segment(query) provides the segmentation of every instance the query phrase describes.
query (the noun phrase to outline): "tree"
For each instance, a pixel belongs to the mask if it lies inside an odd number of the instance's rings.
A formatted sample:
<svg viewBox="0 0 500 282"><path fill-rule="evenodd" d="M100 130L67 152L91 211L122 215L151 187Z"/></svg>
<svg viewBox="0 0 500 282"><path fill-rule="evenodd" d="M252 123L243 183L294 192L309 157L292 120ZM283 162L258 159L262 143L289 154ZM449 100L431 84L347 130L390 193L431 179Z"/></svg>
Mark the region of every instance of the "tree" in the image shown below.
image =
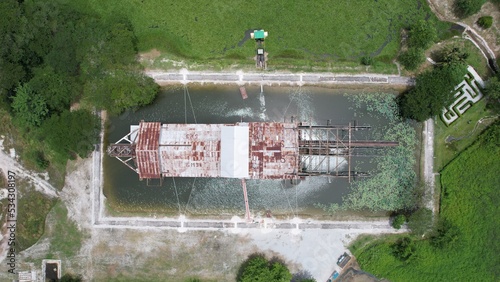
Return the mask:
<svg viewBox="0 0 500 282"><path fill-rule="evenodd" d="M437 33L436 29L434 25L431 21L419 20L414 24L410 27L408 35L408 45L410 48L414 48L427 49L434 41L437 37Z"/></svg>
<svg viewBox="0 0 500 282"><path fill-rule="evenodd" d="M23 85L19 85L16 91L16 95L13 99L12 106L16 118L20 121L22 125L30 127L36 127L40 126L43 120L47 117L48 113L48 108L45 100L43 96L34 92L29 85L25 84Z"/></svg>
<svg viewBox="0 0 500 282"><path fill-rule="evenodd" d="M492 77L486 82L486 86L484 90L485 95L487 96L488 102L487 107L496 112L496 113L500 113L500 81L498 77Z"/></svg>
<svg viewBox="0 0 500 282"><path fill-rule="evenodd" d="M373 57L371 56L365 56L361 57L361 64L367 66L372 65L373 63Z"/></svg>
<svg viewBox="0 0 500 282"><path fill-rule="evenodd" d="M275 260L268 261L263 254L259 254L252 255L241 265L237 279L238 282L288 282L292 279L292 275L286 266L282 262Z"/></svg>
<svg viewBox="0 0 500 282"><path fill-rule="evenodd" d="M146 105L152 102L159 91L159 86L155 83L153 79L142 74L120 70L116 70L100 78L90 81L85 85L84 94L91 103L99 107L107 110L113 114L118 114L126 109Z"/></svg>
<svg viewBox="0 0 500 282"><path fill-rule="evenodd" d="M408 50L404 52L399 56L399 60L402 64L407 70L414 70L418 68L425 60L424 50L419 48L409 48Z"/></svg>
<svg viewBox="0 0 500 282"><path fill-rule="evenodd" d="M459 229L448 220L444 219L440 219L435 230L431 235L430 240L431 243L434 247L442 249L448 246L457 240L458 240L460 233Z"/></svg>
<svg viewBox="0 0 500 282"><path fill-rule="evenodd" d="M18 2L14 0L5 0L0 2L0 47L0 94L5 97L7 93L12 94L13 91L19 83L26 75L26 71L21 62L24 56L24 47L27 40L24 33L26 21Z"/></svg>
<svg viewBox="0 0 500 282"><path fill-rule="evenodd" d="M454 5L454 11L457 16L461 18L465 18L479 12L482 6L486 1L484 0L455 0Z"/></svg>
<svg viewBox="0 0 500 282"><path fill-rule="evenodd" d="M397 258L402 261L405 261L409 259L414 253L416 248L414 243L412 239L408 236L399 239L391 246L393 255Z"/></svg>
<svg viewBox="0 0 500 282"><path fill-rule="evenodd" d="M401 116L404 118L409 118L420 122L424 121L441 113L442 109L451 102L454 94L452 92L458 83L463 80L463 77L466 72L466 67L462 64L454 64L450 65L445 65L436 67L429 71L426 71L418 75L416 79L416 86L400 97L398 102Z"/></svg>
<svg viewBox="0 0 500 282"><path fill-rule="evenodd" d="M65 158L71 158L78 154L81 157L86 157L93 148L98 139L100 126L98 118L90 112L86 110L78 110L73 112L65 111L58 115L54 115L44 123L42 130L48 145L54 152Z"/></svg>
<svg viewBox="0 0 500 282"><path fill-rule="evenodd" d="M391 224L393 228L398 229L400 229L402 225L406 222L406 218L405 215L401 214L397 214L393 219Z"/></svg>
<svg viewBox="0 0 500 282"><path fill-rule="evenodd" d="M477 22L478 25L485 29L487 29L491 27L493 23L493 17L491 16L482 16L484 17L480 17Z"/></svg>
<svg viewBox="0 0 500 282"><path fill-rule="evenodd" d="M70 104L77 94L78 86L74 78L64 74L56 73L52 67L48 66L44 66L43 68L34 69L34 76L28 83L29 87L33 89L37 93L44 98L51 115L54 114L58 114L70 108Z"/></svg>
<svg viewBox="0 0 500 282"><path fill-rule="evenodd" d="M421 236L428 232L432 226L432 211L426 208L420 208L411 214L408 219L408 227L414 235Z"/></svg>
<svg viewBox="0 0 500 282"><path fill-rule="evenodd" d="M469 56L469 53L465 50L457 46L452 46L448 45L442 49L438 52L437 61L439 65L444 65L448 66L459 65L461 64L464 65L466 64L466 60Z"/></svg>

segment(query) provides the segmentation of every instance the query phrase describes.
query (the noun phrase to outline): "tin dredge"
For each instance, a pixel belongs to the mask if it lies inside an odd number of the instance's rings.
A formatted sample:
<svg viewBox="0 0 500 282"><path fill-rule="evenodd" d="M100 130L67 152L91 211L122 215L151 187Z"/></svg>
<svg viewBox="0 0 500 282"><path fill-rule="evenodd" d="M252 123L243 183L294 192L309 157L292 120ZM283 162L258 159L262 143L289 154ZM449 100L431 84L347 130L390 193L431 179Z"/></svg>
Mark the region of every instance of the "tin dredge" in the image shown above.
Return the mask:
<svg viewBox="0 0 500 282"><path fill-rule="evenodd" d="M290 122L241 122L233 124L162 124L158 122L147 122L141 121L139 125L131 125L129 133L115 143L109 145L107 152L138 174L140 179L148 181L148 185L156 180L161 186L161 180L166 177L217 177L241 179L245 197L246 217L250 221L245 179L281 179L296 180L311 176L345 177L350 180L355 177L367 176L366 173L351 170L351 157L356 149L366 148L398 146L398 142L382 141L359 141L352 138L353 131L370 129L370 126L361 126L351 122L347 125L314 125L306 123Z"/></svg>

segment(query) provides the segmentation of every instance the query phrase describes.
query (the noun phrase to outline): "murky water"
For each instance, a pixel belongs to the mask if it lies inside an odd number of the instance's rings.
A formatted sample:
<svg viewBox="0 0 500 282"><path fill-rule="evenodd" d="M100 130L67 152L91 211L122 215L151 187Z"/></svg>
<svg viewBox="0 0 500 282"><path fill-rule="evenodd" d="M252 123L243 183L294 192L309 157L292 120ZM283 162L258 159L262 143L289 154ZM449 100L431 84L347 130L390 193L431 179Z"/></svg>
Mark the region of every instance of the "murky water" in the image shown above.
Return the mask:
<svg viewBox="0 0 500 282"><path fill-rule="evenodd" d="M135 112L130 111L109 120L109 126L107 130L107 143L115 142L128 133L130 124L138 124L141 120L168 123L232 123L242 121L289 121L293 116L303 121L325 124L329 120L334 124L345 124L356 119L359 125L372 125L372 132L357 132L355 138L360 139L369 139L381 122L359 112L354 112L349 101L343 94L347 93L355 95L356 91L350 90L336 90L312 87L264 87L264 94L258 86L247 87L248 99L243 100L237 86L209 86L185 88L179 86L165 89L154 103ZM145 181L139 181L137 174L115 159L106 156L104 160L104 172L105 176L104 193L112 210L135 212L204 215L245 214L245 209L240 179L173 178L165 179L160 187L149 187ZM295 184L285 181L261 180L247 180L247 186L250 208L254 214L264 213L269 209L273 214L292 215L308 213L324 213L320 209L315 208L316 204L328 205L332 203L342 203L342 198L348 191L348 180L323 177L312 177ZM352 157L352 168L362 171L368 171L373 165L368 157Z"/></svg>

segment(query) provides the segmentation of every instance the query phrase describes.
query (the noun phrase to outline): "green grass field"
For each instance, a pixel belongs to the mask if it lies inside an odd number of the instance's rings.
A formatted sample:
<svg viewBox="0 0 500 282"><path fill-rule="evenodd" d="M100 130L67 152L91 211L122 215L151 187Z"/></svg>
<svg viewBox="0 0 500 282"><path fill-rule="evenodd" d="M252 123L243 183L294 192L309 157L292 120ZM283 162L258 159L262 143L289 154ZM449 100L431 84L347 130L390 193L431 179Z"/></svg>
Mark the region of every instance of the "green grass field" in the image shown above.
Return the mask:
<svg viewBox="0 0 500 282"><path fill-rule="evenodd" d="M17 184L20 197L18 199L18 210L17 221L18 225L17 234L18 246L19 250L24 250L36 243L45 232L45 224L46 216L54 205L56 201L48 198L40 192L34 190L34 187L25 179L18 179Z"/></svg>
<svg viewBox="0 0 500 282"><path fill-rule="evenodd" d="M441 180L442 187L441 218L446 220L458 229L458 234L454 241L442 248L434 247L427 238L414 238L414 254L406 261L399 260L393 254L392 244L403 235L388 236L372 240L370 244L366 242L368 238L362 238L350 247L356 256L363 270L370 272L381 278L386 278L392 281L498 281L500 277L500 266L498 231L500 227L500 221L498 220L500 195L497 190L500 182L500 160L499 131L500 126L497 122L495 132L490 128L471 146L464 151L443 170Z"/></svg>
<svg viewBox="0 0 500 282"><path fill-rule="evenodd" d="M474 142L478 135L490 124L494 121L494 118L486 119L480 123L477 122L485 117L492 115L486 108L486 99L483 99L473 106L461 117L449 126L447 127L439 118L435 119L435 170L439 171L462 151ZM452 142L445 142L448 136L460 139Z"/></svg>
<svg viewBox="0 0 500 282"><path fill-rule="evenodd" d="M270 33L265 46L269 54L270 60L276 60L284 67L290 59L299 61L306 59L301 64L308 65L312 62L354 62L359 63L360 57L368 55L376 56L379 63L390 64L400 48L400 29L417 20L427 18L436 23L441 37L445 37L450 24L437 21L425 2L410 0L386 0L382 1L360 0L355 2L347 0L329 1L325 0L309 1L270 1L222 0L212 1L196 0L184 1L162 0L110 0L106 1L88 0L69 1L63 0L82 9L92 9L104 18L119 16L127 18L132 22L138 39L139 50L144 52L155 48L166 54L179 58L203 62L208 59L225 59L229 61L247 61L254 56L255 43L251 40L244 40L245 31L262 28Z"/></svg>

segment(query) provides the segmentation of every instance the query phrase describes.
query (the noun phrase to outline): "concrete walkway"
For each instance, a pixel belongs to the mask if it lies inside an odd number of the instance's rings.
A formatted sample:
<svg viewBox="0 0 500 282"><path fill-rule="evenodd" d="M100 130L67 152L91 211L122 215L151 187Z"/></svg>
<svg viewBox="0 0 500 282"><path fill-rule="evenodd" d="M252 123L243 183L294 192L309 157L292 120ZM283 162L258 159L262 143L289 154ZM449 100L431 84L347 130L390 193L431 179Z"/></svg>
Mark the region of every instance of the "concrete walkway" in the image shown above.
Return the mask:
<svg viewBox="0 0 500 282"><path fill-rule="evenodd" d="M434 172L434 119L429 119L424 122L423 134L423 138L422 142L424 147L424 171L423 171L426 187L425 195L428 200L426 203L426 208L430 209L435 215L436 211L436 204L434 200L435 186L435 181L436 175Z"/></svg>
<svg viewBox="0 0 500 282"><path fill-rule="evenodd" d="M366 74L354 74L320 73L307 73L253 72L245 73L241 71L231 72L212 72L208 71L202 72L189 71L185 69L177 71L168 71L154 70L146 71L146 74L155 80L155 82L161 85L172 84L203 83L226 84L236 84L240 85L247 84L280 85L382 85L387 85L403 87L414 85L415 82L413 78L396 75Z"/></svg>

